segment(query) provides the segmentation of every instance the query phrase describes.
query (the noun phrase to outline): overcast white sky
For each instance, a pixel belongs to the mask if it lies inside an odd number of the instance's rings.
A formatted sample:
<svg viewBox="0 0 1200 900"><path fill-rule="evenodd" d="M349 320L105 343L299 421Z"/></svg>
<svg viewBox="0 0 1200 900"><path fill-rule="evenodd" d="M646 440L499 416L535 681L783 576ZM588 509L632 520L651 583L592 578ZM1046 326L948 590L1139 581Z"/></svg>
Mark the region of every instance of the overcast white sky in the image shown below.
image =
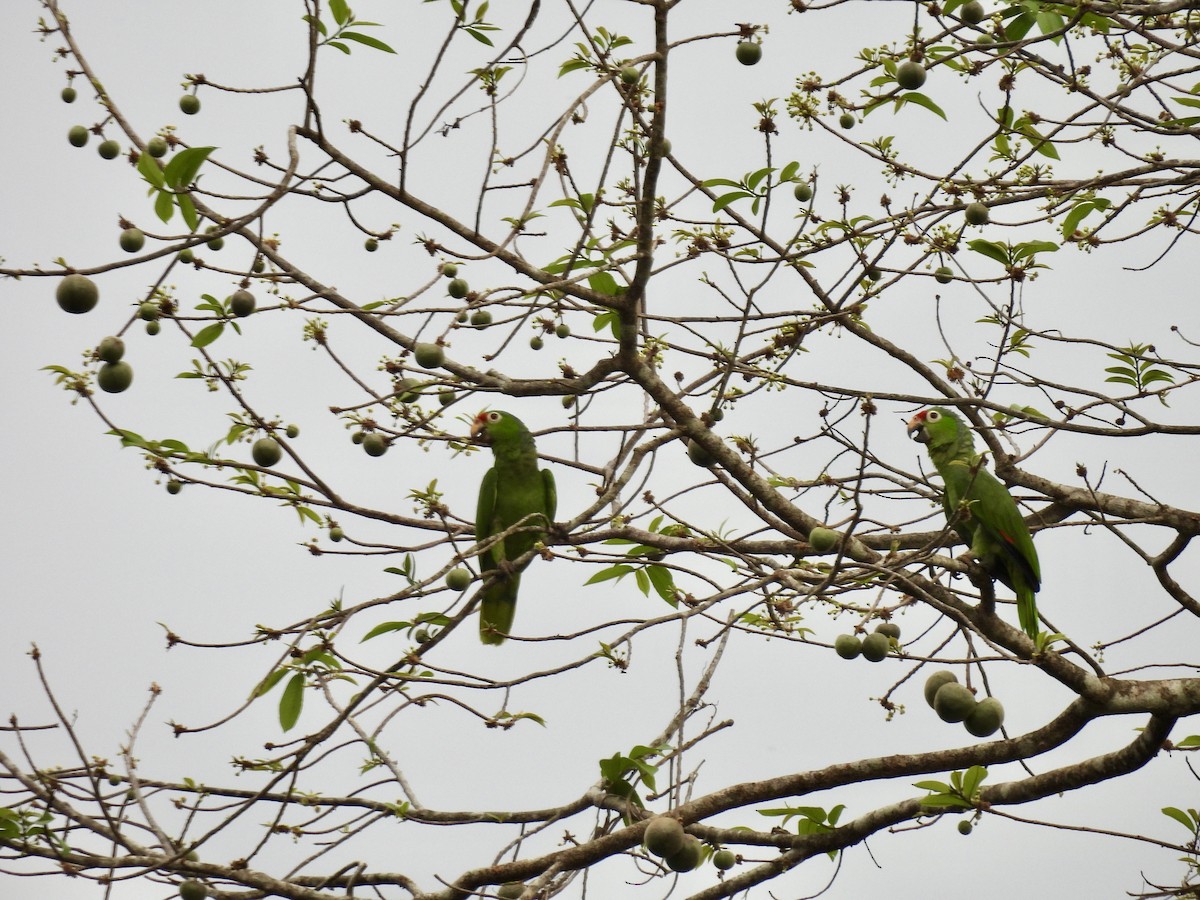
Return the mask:
<svg viewBox="0 0 1200 900"><path fill-rule="evenodd" d="M298 545L315 535L289 511L219 492L191 489L171 498L133 450L121 451L99 421L52 382L42 365L78 366L82 352L123 324L131 301L153 275L142 269L101 275L102 304L89 316L66 316L54 305L52 280L0 281L0 433L3 437L0 534L6 622L0 638L0 710L33 724L51 720L26 652L36 642L60 704L73 712L89 753L114 757L153 682L164 689L137 746L144 776L232 781L226 762L280 738L271 697L228 730L175 740L164 722L208 723L230 711L270 667L276 648L235 651L165 650L163 625L200 643L245 640L257 624L281 625L313 613L339 595L354 603L397 590L393 558L313 556ZM659 731L675 704L674 635L658 634L638 646L630 673L588 666L563 685L537 681L509 699L509 710L536 709L549 727L524 724L502 734L453 715L407 720L390 733L423 802L435 808L530 808L567 802L597 778L596 760L648 740ZM216 144L240 167L259 143L276 155L299 104L203 94L204 112L185 122L176 109L183 72L240 87L294 83L303 61L299 4L210 1L205 6L90 0L66 5L78 40L121 108L143 135L174 122L193 145ZM704 745L696 792L855 758L958 746L964 732L937 722L913 689L902 698L910 709L889 723L872 702L907 670L899 663L843 663L812 647L760 640L724 663L709 698L737 725ZM0 199L0 253L6 266L49 265L57 255L85 267L116 258L117 216L156 226L142 185L128 166L67 145L67 128L98 118L84 85L73 107L59 101L63 66L33 32L39 5L12 0L0 6L0 116L7 125ZM1113 896L1139 888L1139 872L1166 883L1183 870L1166 849L989 818L968 840L946 820L920 835L880 835L847 853L831 896L1001 897ZM785 94L797 72L833 63L846 68L855 51L911 16L909 4L859 6L831 33L813 35L779 3L696 3L677 34L727 31L735 19L771 18L764 61L752 70L734 63L731 40L681 51L669 130L677 156L708 177L740 175L757 140L747 102ZM371 460L347 449L346 433L325 409L350 394L350 385L297 341L298 321L279 328L251 318L234 352L254 358L259 409L301 425L303 443L353 501L411 515L408 492L437 477L455 514L470 519L486 456L452 458L442 450ZM1078 311L1089 336L1114 341L1158 339L1170 323L1197 334L1193 284L1168 267L1137 275L1099 258L1065 260L1031 289L1059 317ZM353 114L393 134L428 55L431 23L445 4L361 2L354 8L364 18L387 23L377 34L403 51L399 59L360 49L348 61L333 53L321 81L327 124ZM1124 606L1155 590L1150 571L1113 562L1115 542L1048 535L1040 542L1046 579L1042 608L1083 646L1118 632ZM331 222L277 221L288 253L310 260L313 274L368 301L405 292L434 272L411 241L421 227L377 203L372 224L404 223L398 240L367 257L355 232L329 232ZM128 355L138 373L132 390L103 402L119 424L207 444L229 403L173 376L190 358L177 339L150 339L134 328ZM1195 783L1178 754L1110 786L1013 811L1019 815L1178 840L1183 831L1158 812L1163 805L1197 806ZM1186 508L1200 505L1188 443L1114 443L1061 440L1037 458L1038 474L1068 481L1076 462L1127 467L1147 490ZM594 603L642 616L659 613L629 585L583 588L587 570L536 561L527 574L517 625L548 633L596 620ZM1036 675L1007 666L992 676L1014 734L1042 726L1071 698ZM409 872L431 890L433 872L453 877L440 847L458 836L383 828L349 852L370 860L388 840L406 842L389 868ZM517 644L483 655L466 628L444 658L502 677L562 661L553 647ZM1141 720L1124 718L1093 724L1078 742L1033 763L1038 772L1127 744ZM458 167L463 148L485 123L476 118L457 134L428 141L422 177L474 183ZM840 183L846 160L781 118L780 156L824 167ZM812 805L847 804L847 817L915 793L903 780L796 801ZM98 886L55 878L18 882L0 874L0 894L71 900L102 894ZM911 470L922 452L891 416L879 419L876 450ZM818 859L773 887L778 897L808 897L827 883L834 865ZM505 404L538 429L566 426L556 399ZM560 520L588 503L589 481L579 470L560 473ZM591 896L616 896L635 873L624 859L599 867ZM644 11L606 0L606 24L627 29L647 49ZM730 432L767 434L788 409L760 402ZM384 346L341 331L357 369L370 375ZM1191 622L1159 642L1171 662L1195 659ZM416 540L377 523L345 522L351 535L390 544ZM61 738L51 733L30 742L40 764L71 762ZM547 79L532 92L554 109L581 86ZM117 885L111 897L134 900L166 896L166 888L142 882ZM655 472L657 492L694 473L682 461ZM480 828L481 853L465 865L483 865L501 841ZM546 376L560 351L515 364ZM543 451L571 457L568 435L546 437ZM718 824L761 826L767 821L746 809ZM932 155L950 133L939 121L924 135ZM688 893L714 878L708 867L685 878ZM537 46L550 40L558 14L547 12ZM939 338L931 329L914 340L935 356ZM230 283L209 279L186 290L228 291ZM484 345L466 335L454 352L468 356ZM847 624L813 621L826 641ZM537 104L516 120L535 134ZM245 266L246 251L230 245L228 263ZM881 314L890 326L908 315L900 306ZM215 860L236 857L238 846L217 845ZM1195 420L1187 406L1154 413ZM1019 777L1020 770L996 768L992 781ZM738 510L720 508L732 525L745 525ZM1146 241L1137 264L1162 248ZM480 707L497 711L501 698L485 697Z"/></svg>

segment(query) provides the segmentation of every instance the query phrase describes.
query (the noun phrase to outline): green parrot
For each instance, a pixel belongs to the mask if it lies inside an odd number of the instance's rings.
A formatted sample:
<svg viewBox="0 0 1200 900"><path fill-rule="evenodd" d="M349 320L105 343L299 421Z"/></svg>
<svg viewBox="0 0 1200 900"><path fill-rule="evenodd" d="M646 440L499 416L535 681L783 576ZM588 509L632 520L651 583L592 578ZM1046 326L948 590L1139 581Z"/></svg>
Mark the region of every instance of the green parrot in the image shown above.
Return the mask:
<svg viewBox="0 0 1200 900"><path fill-rule="evenodd" d="M932 461L944 483L943 506L948 520L982 566L1016 593L1019 618L1022 629L1033 639L1039 633L1035 594L1040 588L1040 566L1036 550L1025 522L1008 490L984 465L983 457L975 451L971 430L957 414L946 408L936 407L919 412L907 422L907 431L914 440L926 444Z"/></svg>
<svg viewBox="0 0 1200 900"><path fill-rule="evenodd" d="M482 542L522 522L522 528L488 548L479 557L482 574L496 573L483 592L480 622L480 637L484 644L499 645L504 642L512 626L522 570L528 561L515 568L512 562L532 549L544 536L555 515L557 500L553 474L547 469L539 470L534 440L523 423L507 412L485 410L476 416L470 430L471 437L492 446L495 464L484 476L479 493L476 522L476 540Z"/></svg>

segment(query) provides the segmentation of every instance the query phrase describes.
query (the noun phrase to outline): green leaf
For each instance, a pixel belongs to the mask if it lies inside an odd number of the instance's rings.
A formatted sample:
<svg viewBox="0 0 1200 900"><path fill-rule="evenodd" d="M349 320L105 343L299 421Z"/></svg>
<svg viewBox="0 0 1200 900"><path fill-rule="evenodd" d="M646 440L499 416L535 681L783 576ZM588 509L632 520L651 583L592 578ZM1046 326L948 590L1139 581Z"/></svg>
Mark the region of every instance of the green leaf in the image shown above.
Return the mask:
<svg viewBox="0 0 1200 900"><path fill-rule="evenodd" d="M335 21L338 25L342 25L351 19L351 12L346 0L329 0L329 9Z"/></svg>
<svg viewBox="0 0 1200 900"><path fill-rule="evenodd" d="M747 198L751 198L756 195L745 191L734 191L726 194L720 197L713 203L712 212L718 212L737 200Z"/></svg>
<svg viewBox="0 0 1200 900"><path fill-rule="evenodd" d="M347 55L351 55L351 50L343 43L336 41L328 41L326 45L337 49Z"/></svg>
<svg viewBox="0 0 1200 900"><path fill-rule="evenodd" d="M173 157L164 170L164 179L167 185L176 189L184 189L195 181L201 167L216 148L215 146L190 148L179 152Z"/></svg>
<svg viewBox="0 0 1200 900"><path fill-rule="evenodd" d="M676 607L675 587L671 570L661 565L651 565L646 568L646 573L651 584L660 598Z"/></svg>
<svg viewBox="0 0 1200 900"><path fill-rule="evenodd" d="M194 348L201 348L207 346L220 337L224 329L224 322L218 322L207 326L195 335L191 343Z"/></svg>
<svg viewBox="0 0 1200 900"><path fill-rule="evenodd" d="M340 38L354 41L369 47L389 53L396 54L395 50L387 44L375 38L362 34L354 32L342 32L339 36Z"/></svg>
<svg viewBox="0 0 1200 900"><path fill-rule="evenodd" d="M261 697L270 692L274 687L291 669L287 667L280 667L273 672L257 686L251 696L255 698Z"/></svg>
<svg viewBox="0 0 1200 900"><path fill-rule="evenodd" d="M909 92L898 97L895 102L897 111L903 105L907 103L915 104L928 110L943 119L948 121L946 114L932 99L923 93L915 92Z"/></svg>
<svg viewBox="0 0 1200 900"><path fill-rule="evenodd" d="M1006 266L1010 264L1010 260L1007 248L1000 244L981 239L976 239L968 242L968 246L972 250L996 261Z"/></svg>
<svg viewBox="0 0 1200 900"><path fill-rule="evenodd" d="M493 42L477 27L465 27L464 29L467 33L478 41L488 46L494 46Z"/></svg>
<svg viewBox="0 0 1200 900"><path fill-rule="evenodd" d="M176 198L177 204L186 223L190 231L194 232L198 227L200 222L200 218L193 201L189 195L178 195Z"/></svg>
<svg viewBox="0 0 1200 900"><path fill-rule="evenodd" d="M279 720L283 731L289 731L296 723L302 710L303 700L304 676L297 671L289 681L281 697L279 708Z"/></svg>
<svg viewBox="0 0 1200 900"><path fill-rule="evenodd" d="M165 186L165 181L162 167L158 160L153 157L148 153L142 153L139 157L137 168L147 182L151 184L153 187L161 189Z"/></svg>
<svg viewBox="0 0 1200 900"><path fill-rule="evenodd" d="M608 271L602 271L593 274L588 277L589 287L598 293L608 296L618 296L625 291L623 287L619 285L612 273Z"/></svg>
<svg viewBox="0 0 1200 900"><path fill-rule="evenodd" d="M168 191L160 191L155 200L155 213L164 223L169 222L173 215L175 207L175 195Z"/></svg>
<svg viewBox="0 0 1200 900"><path fill-rule="evenodd" d="M921 789L937 793L949 793L951 790L950 786L941 782L928 780L914 783L914 787Z"/></svg>
<svg viewBox="0 0 1200 900"><path fill-rule="evenodd" d="M1197 822L1191 816L1179 809L1174 807L1166 807L1161 810L1163 814L1175 820L1185 827L1191 834L1195 834L1197 830Z"/></svg>
<svg viewBox="0 0 1200 900"><path fill-rule="evenodd" d="M602 582L613 579L620 579L634 571L633 567L627 565L619 564L602 570L596 573L585 582L585 586Z"/></svg>

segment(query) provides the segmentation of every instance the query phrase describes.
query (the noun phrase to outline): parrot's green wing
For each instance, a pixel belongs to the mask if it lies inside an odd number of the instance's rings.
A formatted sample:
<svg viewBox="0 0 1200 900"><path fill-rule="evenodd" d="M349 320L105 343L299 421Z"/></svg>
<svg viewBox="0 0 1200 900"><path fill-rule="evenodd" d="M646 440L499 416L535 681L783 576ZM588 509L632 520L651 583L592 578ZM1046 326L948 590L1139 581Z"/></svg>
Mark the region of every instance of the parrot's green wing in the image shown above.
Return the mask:
<svg viewBox="0 0 1200 900"><path fill-rule="evenodd" d="M1040 588L1040 564L1028 529L1011 494L989 471L980 466L968 490L968 500L971 518L976 524L972 550L979 562L1016 593L1021 628L1036 639L1038 628L1035 594Z"/></svg>
<svg viewBox="0 0 1200 900"><path fill-rule="evenodd" d="M552 472L548 469L543 469L541 472L544 494L544 510L547 521L547 525L553 522L556 513L557 505L557 497L555 480Z"/></svg>
<svg viewBox="0 0 1200 900"><path fill-rule="evenodd" d="M495 469L491 468L486 472L482 481L477 502L476 525L476 541L482 543L496 533L493 518L495 507L496 477ZM480 554L480 564L482 569L486 570L495 567L497 562L496 555L491 549Z"/></svg>

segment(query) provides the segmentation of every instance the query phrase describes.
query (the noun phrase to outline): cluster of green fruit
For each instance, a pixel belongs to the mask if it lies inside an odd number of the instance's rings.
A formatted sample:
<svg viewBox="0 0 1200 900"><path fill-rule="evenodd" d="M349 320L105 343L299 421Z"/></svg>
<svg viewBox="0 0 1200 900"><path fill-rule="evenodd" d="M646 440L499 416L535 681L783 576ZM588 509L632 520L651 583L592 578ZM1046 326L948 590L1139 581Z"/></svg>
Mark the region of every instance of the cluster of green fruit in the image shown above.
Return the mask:
<svg viewBox="0 0 1200 900"><path fill-rule="evenodd" d="M1000 729L1004 719L1004 709L1000 701L991 696L977 702L973 691L959 683L956 674L947 670L940 670L929 676L924 687L924 696L926 701L943 721L950 723L962 723L969 733L977 737L988 737Z"/></svg>
<svg viewBox="0 0 1200 900"><path fill-rule="evenodd" d="M860 655L872 662L880 662L886 657L894 642L898 646L901 630L899 625L891 622L885 622L876 626L872 633L861 639L853 634L838 635L834 643L835 652L844 659L853 659Z"/></svg>
<svg viewBox="0 0 1200 900"><path fill-rule="evenodd" d="M380 457L386 453L390 446L390 441L386 436L377 432L367 432L359 430L352 434L352 441L362 446L367 455L374 457Z"/></svg>
<svg viewBox="0 0 1200 900"><path fill-rule="evenodd" d="M657 816L650 820L645 832L643 842L648 852L661 858L670 869L677 872L691 871L700 865L704 856L704 845L700 840L686 833L678 820L669 816ZM737 861L734 852L723 848L712 854L713 865L723 872L733 868Z"/></svg>

